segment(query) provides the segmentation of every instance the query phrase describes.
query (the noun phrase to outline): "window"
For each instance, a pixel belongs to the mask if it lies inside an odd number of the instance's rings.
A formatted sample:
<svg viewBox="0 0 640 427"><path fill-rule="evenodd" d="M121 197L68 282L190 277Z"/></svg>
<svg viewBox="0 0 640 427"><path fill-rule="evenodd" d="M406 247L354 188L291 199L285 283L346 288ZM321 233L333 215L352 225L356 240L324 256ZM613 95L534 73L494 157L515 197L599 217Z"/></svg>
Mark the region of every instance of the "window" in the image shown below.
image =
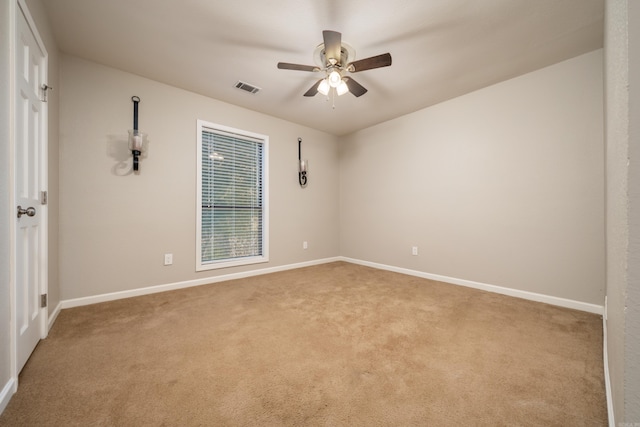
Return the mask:
<svg viewBox="0 0 640 427"><path fill-rule="evenodd" d="M198 163L196 265L196 271L258 263L268 261L268 188L267 177L268 137L199 120L197 124L198 138Z"/></svg>

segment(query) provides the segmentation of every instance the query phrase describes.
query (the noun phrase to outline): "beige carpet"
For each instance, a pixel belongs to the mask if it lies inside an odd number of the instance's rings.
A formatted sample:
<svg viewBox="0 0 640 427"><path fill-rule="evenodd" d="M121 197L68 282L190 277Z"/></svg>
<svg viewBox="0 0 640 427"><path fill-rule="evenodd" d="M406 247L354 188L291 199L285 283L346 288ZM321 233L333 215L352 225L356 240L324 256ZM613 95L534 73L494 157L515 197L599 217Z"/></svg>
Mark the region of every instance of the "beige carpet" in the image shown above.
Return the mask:
<svg viewBox="0 0 640 427"><path fill-rule="evenodd" d="M48 338L40 343L20 376L20 387L0 418L1 426L189 426L200 425L265 426L293 425L300 426L374 426L378 425L471 426L481 425L604 426L607 418L602 355L602 322L600 316L340 262L324 265L72 309L62 311Z"/></svg>

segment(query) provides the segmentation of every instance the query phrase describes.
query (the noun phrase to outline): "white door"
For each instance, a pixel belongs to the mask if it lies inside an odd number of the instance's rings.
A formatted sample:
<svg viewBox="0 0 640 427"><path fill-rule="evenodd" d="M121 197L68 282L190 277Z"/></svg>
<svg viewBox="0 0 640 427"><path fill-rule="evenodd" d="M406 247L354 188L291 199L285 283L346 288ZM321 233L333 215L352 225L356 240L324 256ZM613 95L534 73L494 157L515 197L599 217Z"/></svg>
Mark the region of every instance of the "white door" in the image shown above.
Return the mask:
<svg viewBox="0 0 640 427"><path fill-rule="evenodd" d="M16 361L17 373L21 370L40 339L46 337L46 309L41 308L41 295L46 291L46 207L41 201L43 187L46 183L46 107L41 98L46 90L44 88L47 69L46 53L35 30L29 24L28 12L21 9L25 6L19 1L16 20L15 81L15 161L14 165L15 199L15 269Z"/></svg>

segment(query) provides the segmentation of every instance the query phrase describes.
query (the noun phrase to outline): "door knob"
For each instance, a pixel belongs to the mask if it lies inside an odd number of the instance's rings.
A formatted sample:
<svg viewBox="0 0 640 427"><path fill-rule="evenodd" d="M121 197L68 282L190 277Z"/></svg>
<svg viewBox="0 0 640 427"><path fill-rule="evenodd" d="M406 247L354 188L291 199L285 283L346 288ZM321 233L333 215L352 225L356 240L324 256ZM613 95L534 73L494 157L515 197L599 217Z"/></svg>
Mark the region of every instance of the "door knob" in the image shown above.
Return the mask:
<svg viewBox="0 0 640 427"><path fill-rule="evenodd" d="M18 206L17 209L17 217L19 218L23 215L25 214L30 217L31 217L35 216L36 212L35 208L34 207L30 207L26 209L24 209L20 206Z"/></svg>

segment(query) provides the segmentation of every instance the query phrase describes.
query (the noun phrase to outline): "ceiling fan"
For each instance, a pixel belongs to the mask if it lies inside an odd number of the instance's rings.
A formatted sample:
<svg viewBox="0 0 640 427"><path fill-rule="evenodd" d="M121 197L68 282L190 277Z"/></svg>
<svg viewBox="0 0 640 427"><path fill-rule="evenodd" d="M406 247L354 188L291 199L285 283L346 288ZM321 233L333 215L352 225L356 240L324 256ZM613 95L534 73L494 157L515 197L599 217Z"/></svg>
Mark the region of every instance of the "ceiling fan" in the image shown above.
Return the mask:
<svg viewBox="0 0 640 427"><path fill-rule="evenodd" d="M325 76L316 82L304 95L308 97L315 96L318 92L327 96L332 87L339 96L350 91L356 98L363 95L368 91L347 74L368 70L392 65L391 55L387 53L355 61L355 50L346 43L342 42L340 32L325 30L323 34L324 43L320 44L314 51L314 57L319 66L313 66L279 62L276 66L280 69L284 69L313 72L324 72Z"/></svg>

